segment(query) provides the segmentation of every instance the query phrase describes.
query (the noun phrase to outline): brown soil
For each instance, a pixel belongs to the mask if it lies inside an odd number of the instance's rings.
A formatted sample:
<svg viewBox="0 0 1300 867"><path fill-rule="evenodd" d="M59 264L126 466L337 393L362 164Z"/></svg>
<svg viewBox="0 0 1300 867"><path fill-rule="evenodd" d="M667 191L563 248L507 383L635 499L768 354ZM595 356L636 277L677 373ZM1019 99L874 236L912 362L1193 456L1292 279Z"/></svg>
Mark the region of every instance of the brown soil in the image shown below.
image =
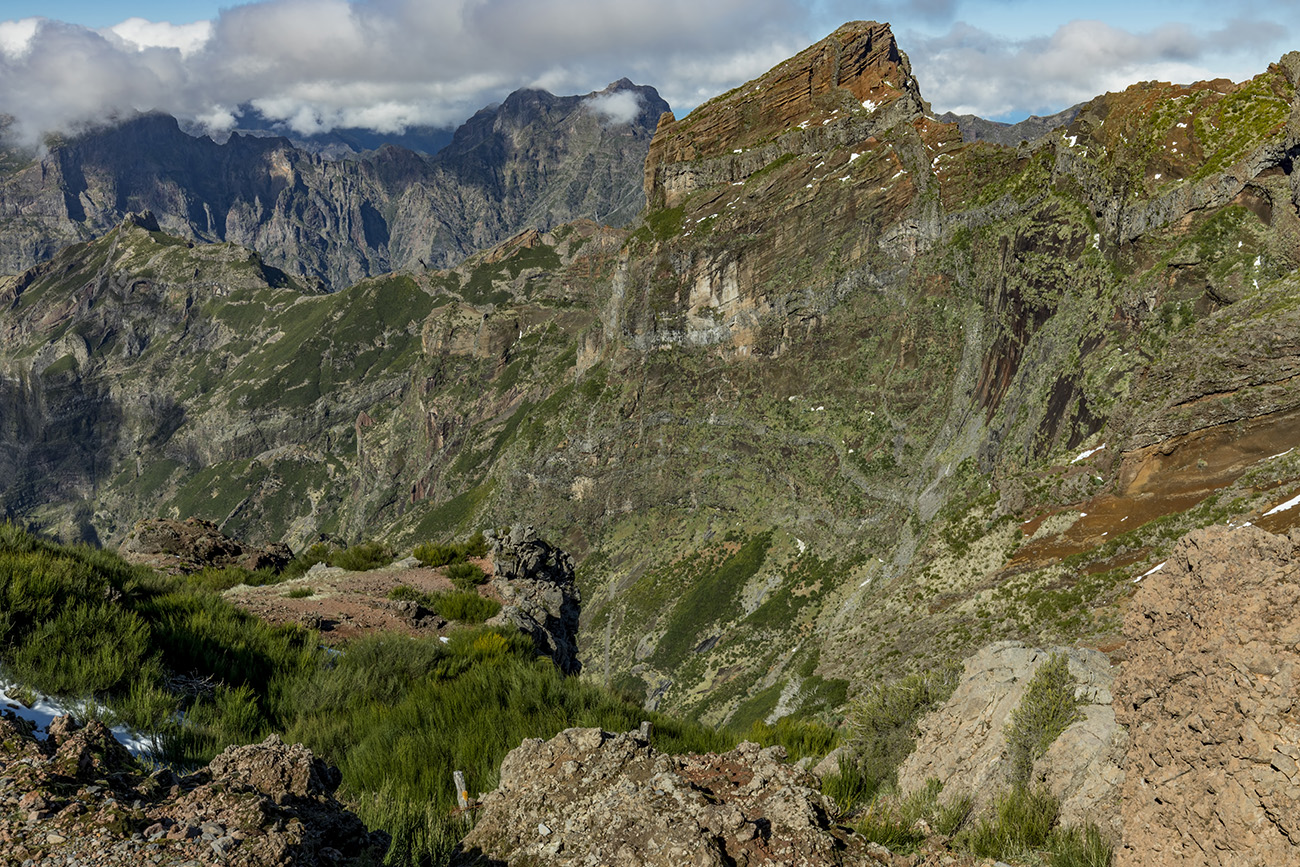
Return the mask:
<svg viewBox="0 0 1300 867"><path fill-rule="evenodd" d="M1025 544L1008 563L1007 572L1038 568L1104 544L1110 537L1128 532L1152 520L1192 508L1213 493L1235 483L1251 466L1292 449L1300 439L1300 412L1290 410L1234 424L1214 426L1152 446L1125 453L1119 475L1119 493L1106 493L1069 507L1084 514L1063 533ZM1300 521L1300 507L1254 522L1274 532L1284 531ZM1032 535L1049 515L1044 514L1022 526L1026 535ZM1276 503L1281 503L1295 495L1290 486L1280 488ZM1129 555L1128 562L1136 562L1142 557Z"/></svg>
<svg viewBox="0 0 1300 867"><path fill-rule="evenodd" d="M401 584L423 592L446 592L454 589L443 568L407 567L394 565L361 573L332 569L314 572L279 584L257 587L242 585L229 589L223 594L227 600L254 615L273 624L299 623L318 629L325 644L338 644L371 632L392 631L415 635L443 634L455 627L454 623L435 627L418 625L400 603L388 599L389 592ZM489 558L470 560L491 575L493 565ZM500 601L499 596L488 584L479 588L479 594ZM291 591L310 587L312 595L300 598L289 598Z"/></svg>

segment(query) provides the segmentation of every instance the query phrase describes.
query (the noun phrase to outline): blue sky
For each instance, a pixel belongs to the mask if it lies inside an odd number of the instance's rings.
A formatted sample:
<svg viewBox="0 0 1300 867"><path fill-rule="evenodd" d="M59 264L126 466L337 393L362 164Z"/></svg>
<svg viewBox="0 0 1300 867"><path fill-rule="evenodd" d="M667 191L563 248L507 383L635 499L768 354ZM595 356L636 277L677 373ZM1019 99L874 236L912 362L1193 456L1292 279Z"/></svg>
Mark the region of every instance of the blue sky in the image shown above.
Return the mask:
<svg viewBox="0 0 1300 867"><path fill-rule="evenodd" d="M395 131L411 124L453 125L521 86L539 86L557 93L589 93L622 76L657 87L680 115L701 101L759 74L851 19L889 20L933 108L1008 120L1052 112L1136 81L1251 77L1287 51L1300 48L1300 0L1143 2L1096 0L1085 5L1021 0L661 0L653 4L634 0L256 0L242 3L194 0L0 0L0 110L14 114L29 136L133 110L162 109L220 130L237 124L240 106L250 104L300 133L347 125Z"/></svg>

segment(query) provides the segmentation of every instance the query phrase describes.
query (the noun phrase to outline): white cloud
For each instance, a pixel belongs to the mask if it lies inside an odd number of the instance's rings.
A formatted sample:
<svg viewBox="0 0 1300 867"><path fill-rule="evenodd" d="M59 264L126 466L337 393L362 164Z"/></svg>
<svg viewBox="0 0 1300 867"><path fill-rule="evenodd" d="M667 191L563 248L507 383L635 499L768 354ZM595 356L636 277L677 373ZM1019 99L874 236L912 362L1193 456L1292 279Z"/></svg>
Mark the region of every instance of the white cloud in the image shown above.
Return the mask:
<svg viewBox="0 0 1300 867"><path fill-rule="evenodd" d="M885 7L882 0L667 0L655 4L581 0L261 0L224 8L214 21L178 25L132 18L102 32L44 19L0 22L0 112L12 113L29 138L138 109L159 109L222 132L235 123L238 107L250 104L297 132L323 131L338 125L360 125L395 132L409 125L455 124L521 86L540 86L557 93L590 93L623 76L656 87L678 114L764 71L823 36L846 18L895 14L932 25L975 9L974 0L912 0ZM1190 79L1221 71L1227 58L1248 74L1263 70L1251 48L1283 38L1285 27L1255 19L1223 25L1219 32L1171 24L1139 33L1096 22L1072 22L1039 39L1000 40L984 30L958 22L942 35L915 35L896 27L927 97L937 106L994 116L1056 109L1141 78ZM611 120L629 116L627 106L609 105ZM1266 17L1275 6L1260 5L1253 14Z"/></svg>
<svg viewBox="0 0 1300 867"><path fill-rule="evenodd" d="M153 22L134 16L110 28L111 32L140 52L148 48L175 48L183 55L190 55L203 48L212 35L212 24L208 20L181 25L174 25L168 22Z"/></svg>
<svg viewBox="0 0 1300 867"><path fill-rule="evenodd" d="M640 95L633 91L615 91L617 92L597 94L587 100L587 105L590 110L598 115L605 121L614 125L629 123L637 117L643 106Z"/></svg>
<svg viewBox="0 0 1300 867"><path fill-rule="evenodd" d="M1049 114L1108 91L1119 91L1140 80L1160 80L1184 83L1222 76L1225 65L1234 70L1231 77L1242 78L1264 71L1262 65L1252 69L1250 62L1232 63L1247 44L1255 52L1261 41L1279 42L1286 29L1260 22L1230 22L1217 32L1197 32L1185 24L1169 23L1145 32L1131 32L1100 21L1076 20L1062 25L1051 36L1009 41L960 21L939 37L915 37L909 53L924 95L940 111L1017 119L1030 113ZM1253 44L1246 41L1246 34L1253 34Z"/></svg>
<svg viewBox="0 0 1300 867"><path fill-rule="evenodd" d="M0 112L11 112L29 137L138 109L158 109L223 130L235 119L232 107L251 104L298 132L323 131L343 123L396 132L411 124L454 124L517 88L537 84L560 93L595 91L624 76L654 85L681 107L756 74L816 37L798 34L804 12L798 0L664 0L657 4L612 3L599 0L265 0L224 8L214 21L182 25L130 19L102 32L43 19L0 24ZM627 105L609 105L611 119L626 116Z"/></svg>
<svg viewBox="0 0 1300 867"><path fill-rule="evenodd" d="M21 20L0 22L0 53L15 58L23 56L27 51L39 25L40 19L34 18L28 18Z"/></svg>

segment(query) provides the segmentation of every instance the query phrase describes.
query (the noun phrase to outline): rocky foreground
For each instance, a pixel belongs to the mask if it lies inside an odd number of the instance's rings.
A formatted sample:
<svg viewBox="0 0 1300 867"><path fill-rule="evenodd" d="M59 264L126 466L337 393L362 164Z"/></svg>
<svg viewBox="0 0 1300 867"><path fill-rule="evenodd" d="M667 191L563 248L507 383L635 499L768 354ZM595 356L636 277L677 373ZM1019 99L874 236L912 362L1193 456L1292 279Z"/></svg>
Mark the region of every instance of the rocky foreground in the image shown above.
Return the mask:
<svg viewBox="0 0 1300 867"><path fill-rule="evenodd" d="M1219 526L1193 532L1177 544L1166 564L1142 577L1129 604L1118 668L1098 651L1063 647L1081 701L1079 716L1033 766L1032 779L1058 797L1066 823L1096 823L1115 845L1117 867L1300 865L1300 712L1294 684L1300 649L1300 530L1283 537L1252 527ZM655 750L643 735L575 727L547 740L529 738L505 757L497 789L481 797L474 830L462 841L457 864L674 865L957 865L986 863L947 849L947 839L933 837L916 854L896 854L849 831L812 774L787 762L783 750L746 743L727 753L672 756ZM233 864L254 865L364 864L385 852L386 835L369 830L334 797L340 776L301 745L287 746L274 736L259 744L229 748L202 770L179 779L166 770L146 775L98 721L78 730L68 717L55 721L45 742L35 739L30 726L6 713L0 717L0 867ZM920 722L920 743L898 774L903 793L937 778L944 783L942 799L970 795L980 813L1008 782L1004 730L1036 670L1053 653L1005 641L970 657L952 698ZM494 545L500 562L537 573L543 551L523 532Z"/></svg>
<svg viewBox="0 0 1300 867"><path fill-rule="evenodd" d="M60 865L83 867L137 867L141 865L196 865L214 863L252 867L268 865L342 865L370 863L387 849L387 835L370 831L334 798L340 775L301 745L286 746L274 734L261 744L228 748L203 770L178 778L167 769L146 775L102 723L94 720L79 730L68 716L53 722L47 741L38 741L24 722L7 713L0 717L0 866Z"/></svg>

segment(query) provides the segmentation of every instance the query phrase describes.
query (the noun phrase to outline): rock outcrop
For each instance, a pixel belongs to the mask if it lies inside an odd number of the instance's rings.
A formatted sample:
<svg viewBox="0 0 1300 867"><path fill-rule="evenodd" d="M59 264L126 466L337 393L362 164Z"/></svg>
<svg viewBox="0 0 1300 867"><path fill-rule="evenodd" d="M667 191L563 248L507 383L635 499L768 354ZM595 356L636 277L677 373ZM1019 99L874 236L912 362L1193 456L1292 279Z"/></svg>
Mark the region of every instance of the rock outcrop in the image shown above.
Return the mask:
<svg viewBox="0 0 1300 867"><path fill-rule="evenodd" d="M389 842L385 834L371 832L333 797L340 775L300 745L286 746L274 734L261 744L230 747L202 770L179 779L167 769L146 775L103 724L94 720L81 729L67 716L53 721L47 741L36 741L29 725L7 713L0 716L0 866L9 867L32 863L93 864L103 867L133 867L146 863L172 865L215 862L242 867L370 864L382 856Z"/></svg>
<svg viewBox="0 0 1300 867"><path fill-rule="evenodd" d="M1018 642L1003 642L986 647L965 661L964 675L949 701L920 721L921 734L915 751L905 760L898 773L900 788L905 792L920 790L931 777L943 781L945 797L968 795L975 799L977 811L986 807L1010 784L1005 730L1013 710L1017 708L1037 667L1051 657L1052 651L1026 647ZM1034 765L1031 782L1044 784L1061 803L1060 820L1066 824L1095 823L1114 840L1119 840L1119 794L1128 735L1116 722L1111 690L1115 674L1103 653L1076 648L1054 648L1067 655L1070 673L1077 684L1076 695L1086 701L1079 709L1082 717L1065 729Z"/></svg>
<svg viewBox="0 0 1300 867"><path fill-rule="evenodd" d="M1300 535L1280 536L1252 527L1218 527L1195 531L1179 542L1163 568L1143 579L1124 620L1129 651L1115 684L1117 718L1129 728L1132 740L1122 798L1124 838L1116 859L1119 867L1300 865L1300 706L1296 699L1296 679L1300 666Z"/></svg>
<svg viewBox="0 0 1300 867"><path fill-rule="evenodd" d="M512 865L679 865L780 864L802 867L863 862L864 844L833 824L834 806L816 790L816 783L807 773L785 762L782 748L762 749L749 742L726 754L668 755L655 750L635 733L621 734L581 728L565 730L550 740L527 739L502 762L499 788L485 796L476 826L462 843L459 864L475 864L484 856Z"/></svg>
<svg viewBox="0 0 1300 867"><path fill-rule="evenodd" d="M209 567L238 566L252 570L267 568L275 570L283 569L293 558L293 552L281 542L260 546L246 546L225 534L212 522L194 518L182 521L167 519L143 520L137 523L121 548L122 555L127 560L172 573L193 572Z"/></svg>
<svg viewBox="0 0 1300 867"><path fill-rule="evenodd" d="M565 674L577 674L581 668L577 648L580 608L580 594L576 586L573 560L567 553L539 538L533 527L516 526L503 536L489 530L484 534L491 546L494 569L491 584L502 599L503 609L492 622L512 624L532 638L539 652L551 657Z"/></svg>

